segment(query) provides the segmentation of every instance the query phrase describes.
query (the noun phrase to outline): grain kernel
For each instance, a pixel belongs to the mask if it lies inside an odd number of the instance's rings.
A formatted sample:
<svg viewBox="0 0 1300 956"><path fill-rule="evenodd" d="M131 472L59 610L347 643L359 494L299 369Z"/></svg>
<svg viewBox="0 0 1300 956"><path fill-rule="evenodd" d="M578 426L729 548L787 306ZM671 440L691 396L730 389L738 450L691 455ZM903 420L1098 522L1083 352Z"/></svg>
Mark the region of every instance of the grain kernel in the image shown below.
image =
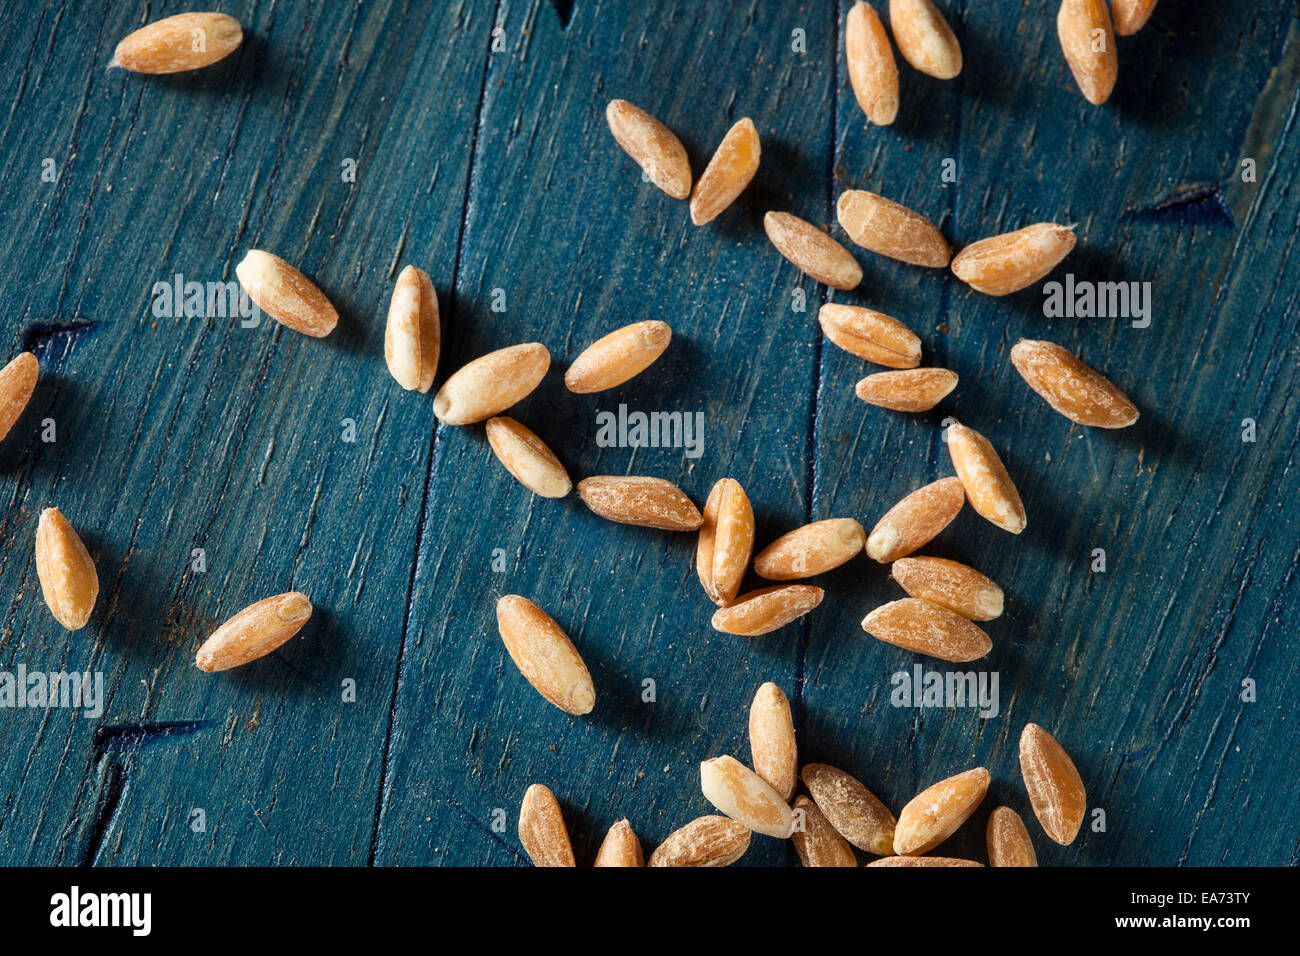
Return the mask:
<svg viewBox="0 0 1300 956"><path fill-rule="evenodd" d="M657 320L648 320L622 327L600 338L581 353L570 366L565 375L565 386L574 393L593 393L621 385L642 372L657 360L669 345L672 333L667 323Z"/></svg>
<svg viewBox="0 0 1300 956"><path fill-rule="evenodd" d="M793 796L798 777L797 750L791 708L787 697L775 683L767 682L760 686L751 703L748 726L752 761L755 772L786 802Z"/></svg>
<svg viewBox="0 0 1300 956"><path fill-rule="evenodd" d="M758 636L777 630L816 608L824 597L823 589L805 585L780 585L752 591L740 596L731 604L716 611L711 622L714 630L742 636Z"/></svg>
<svg viewBox="0 0 1300 956"><path fill-rule="evenodd" d="M132 72L147 74L167 74L197 69L213 64L232 53L242 43L242 28L237 20L225 14L208 12L196 12L176 15L153 22L130 34L117 45L111 66L119 66Z"/></svg>
<svg viewBox="0 0 1300 956"><path fill-rule="evenodd" d="M497 416L486 423L486 434L491 448L500 462L521 484L540 496L548 498L561 498L566 496L572 488L571 481L564 467L548 446L532 431L513 419L505 416Z"/></svg>
<svg viewBox="0 0 1300 956"><path fill-rule="evenodd" d="M826 233L803 220L784 212L768 212L764 218L764 227L770 241L783 256L803 272L820 282L841 290L849 290L858 286L862 278L862 269L848 250Z"/></svg>
<svg viewBox="0 0 1300 956"><path fill-rule="evenodd" d="M1148 21L1158 0L1112 0L1112 11L1115 32L1120 35L1127 36L1138 32Z"/></svg>
<svg viewBox="0 0 1300 956"><path fill-rule="evenodd" d="M994 810L987 823L986 836L990 867L1037 867L1036 855L1026 827L1018 813L1008 807L1003 806Z"/></svg>
<svg viewBox="0 0 1300 956"><path fill-rule="evenodd" d="M801 794L795 800L793 807L795 814L803 816L803 827L794 831L792 838L802 866L807 867L858 867L857 859L851 847L828 822L813 800Z"/></svg>
<svg viewBox="0 0 1300 956"><path fill-rule="evenodd" d="M1055 410L1076 423L1093 427L1120 428L1130 426L1140 417L1137 408L1114 384L1065 349L1046 341L1021 340L1011 351L1011 361L1025 382Z"/></svg>
<svg viewBox="0 0 1300 956"><path fill-rule="evenodd" d="M94 562L88 550L66 517L56 508L45 508L40 515L35 540L35 561L44 599L55 619L68 631L79 630L89 622L99 591L99 583Z"/></svg>
<svg viewBox="0 0 1300 956"><path fill-rule="evenodd" d="M836 205L837 219L848 236L857 244L881 255L918 266L940 268L947 266L951 258L951 248L939 230L928 219L900 204L865 190L846 190L839 198Z"/></svg>
<svg viewBox="0 0 1300 956"><path fill-rule="evenodd" d="M606 117L611 132L619 144L658 188L674 198L685 199L690 196L692 176L686 151L676 135L652 116L627 101L614 99L606 107Z"/></svg>
<svg viewBox="0 0 1300 956"><path fill-rule="evenodd" d="M958 375L950 370L939 368L917 368L872 374L859 381L855 387L855 393L859 399L871 404L900 412L917 413L930 410L955 389L958 382Z"/></svg>
<svg viewBox="0 0 1300 956"><path fill-rule="evenodd" d="M1105 0L1062 0L1057 19L1058 36L1065 58L1084 97L1093 105L1100 105L1108 99L1116 83L1118 68L1117 55L1110 14Z"/></svg>
<svg viewBox="0 0 1300 956"><path fill-rule="evenodd" d="M890 26L900 53L918 71L942 80L952 79L960 73L962 68L962 52L956 37L944 17L930 0L890 0Z"/></svg>
<svg viewBox="0 0 1300 956"><path fill-rule="evenodd" d="M300 271L278 256L259 250L250 250L236 267L236 275L240 284L259 307L277 321L299 333L313 337L325 337L337 326L338 314L325 295Z"/></svg>
<svg viewBox="0 0 1300 956"><path fill-rule="evenodd" d="M985 437L974 430L959 424L952 424L947 430L947 444L954 467L965 491L966 498L977 513L1002 529L1014 534L1022 533L1027 523L1025 510L1018 493L999 456Z"/></svg>
<svg viewBox="0 0 1300 956"><path fill-rule="evenodd" d="M970 817L986 794L990 779L987 769L979 767L945 779L929 787L910 801L900 813L894 839L894 851L901 856L914 856L924 853L944 841Z"/></svg>
<svg viewBox="0 0 1300 956"><path fill-rule="evenodd" d="M34 392L39 373L39 363L33 353L25 352L18 355L0 371L0 441L6 437L23 413Z"/></svg>
<svg viewBox="0 0 1300 956"><path fill-rule="evenodd" d="M959 513L965 500L965 495L959 478L949 477L924 486L908 495L889 509L872 530L866 541L865 550L870 557L881 563L889 563L918 550L940 533Z"/></svg>
<svg viewBox="0 0 1300 956"><path fill-rule="evenodd" d="M887 33L878 15L869 3L859 1L849 10L845 25L845 54L851 85L857 101L870 122L880 127L894 123L899 105L898 73Z"/></svg>
<svg viewBox="0 0 1300 956"><path fill-rule="evenodd" d="M261 600L245 608L224 623L208 637L196 654L196 666L206 672L219 672L246 664L265 656L278 648L298 633L311 616L314 608L306 595L299 592L288 592Z"/></svg>
<svg viewBox="0 0 1300 956"><path fill-rule="evenodd" d="M1054 737L1037 724L1030 723L1025 726L1020 740L1019 755L1022 776L1035 814L1047 835L1058 844L1069 845L1076 837L1086 811L1086 792L1081 778L1071 758Z"/></svg>
<svg viewBox="0 0 1300 956"><path fill-rule="evenodd" d="M455 426L475 423L494 416L522 400L540 384L550 366L550 353L541 343L523 343L486 354L470 362L449 377L434 398L434 412L442 423Z"/></svg>
<svg viewBox="0 0 1300 956"><path fill-rule="evenodd" d="M696 183L690 204L690 216L695 225L700 226L709 222L726 209L744 190L752 180L759 166L761 153L759 137L752 121L746 117L735 124L720 143L704 172Z"/></svg>
<svg viewBox="0 0 1300 956"><path fill-rule="evenodd" d="M520 841L533 864L538 867L575 867L575 861L570 841L559 804L552 791L544 785L534 783L526 790L521 806L518 827L518 833Z"/></svg>
<svg viewBox="0 0 1300 956"><path fill-rule="evenodd" d="M701 527L703 519L695 505L677 486L663 479L639 476L593 476L578 482L578 494L590 510L602 517L615 522L674 531L690 531Z"/></svg>
<svg viewBox="0 0 1300 956"><path fill-rule="evenodd" d="M986 656L992 648L991 640L985 632L965 617L932 602L908 597L876 608L863 619L862 626L871 636L909 651L953 662L968 662Z"/></svg>
<svg viewBox="0 0 1300 956"><path fill-rule="evenodd" d="M730 865L742 857L748 848L752 831L742 824L720 815L707 815L698 818L670 834L652 854L648 862L648 867L721 867Z"/></svg>
<svg viewBox="0 0 1300 956"><path fill-rule="evenodd" d="M754 568L757 574L770 580L791 580L811 577L841 566L862 551L865 534L860 524L852 518L832 518L808 524L787 533L766 547L754 560Z"/></svg>
<svg viewBox="0 0 1300 956"><path fill-rule="evenodd" d="M570 639L555 621L535 603L519 595L505 595L498 600L496 610L499 633L512 660L523 676L546 700L572 715L585 715L593 709L595 700L594 684L582 658Z"/></svg>
<svg viewBox="0 0 1300 956"><path fill-rule="evenodd" d="M889 809L861 782L844 771L825 764L808 764L801 770L801 776L813 799L827 820L844 839L863 851L880 855L892 854L896 821Z"/></svg>
<svg viewBox="0 0 1300 956"><path fill-rule="evenodd" d="M922 556L900 558L891 564L891 574L910 597L923 599L947 608L971 620L990 620L998 617L1003 613L1004 596L1001 588L989 578L972 568L954 561L937 557Z"/></svg>
<svg viewBox="0 0 1300 956"><path fill-rule="evenodd" d="M1002 296L1016 292L1037 282L1049 274L1074 248L1076 239L1073 228L1050 223L1039 223L1016 231L980 240L968 246L952 259L951 268L954 274L976 290L992 296Z"/></svg>
<svg viewBox="0 0 1300 956"><path fill-rule="evenodd" d="M792 832L793 820L791 809L782 797L756 774L733 757L725 755L703 761L700 765L701 789L705 798L724 814L756 832L782 839L788 838Z"/></svg>
<svg viewBox="0 0 1300 956"><path fill-rule="evenodd" d="M754 513L742 486L735 479L725 478L716 482L706 502L699 532L696 561L697 574L708 596L717 604L725 606L735 599L749 564L755 533Z"/></svg>
<svg viewBox="0 0 1300 956"><path fill-rule="evenodd" d="M901 322L887 315L866 308L829 303L819 309L819 322L825 335L838 347L870 362L896 369L908 369L918 367L921 357L921 343L919 338Z"/></svg>
<svg viewBox="0 0 1300 956"><path fill-rule="evenodd" d="M983 867L981 863L971 860L948 857L902 856L889 856L867 863L867 867Z"/></svg>
<svg viewBox="0 0 1300 956"><path fill-rule="evenodd" d="M644 867L645 863L641 844L627 819L621 819L611 826L599 848L593 866L598 867Z"/></svg>
<svg viewBox="0 0 1300 956"><path fill-rule="evenodd" d="M407 265L398 276L390 303L385 332L385 360L390 373L402 388L427 393L434 380L439 359L441 335L438 301L430 278L424 271L412 265Z"/></svg>

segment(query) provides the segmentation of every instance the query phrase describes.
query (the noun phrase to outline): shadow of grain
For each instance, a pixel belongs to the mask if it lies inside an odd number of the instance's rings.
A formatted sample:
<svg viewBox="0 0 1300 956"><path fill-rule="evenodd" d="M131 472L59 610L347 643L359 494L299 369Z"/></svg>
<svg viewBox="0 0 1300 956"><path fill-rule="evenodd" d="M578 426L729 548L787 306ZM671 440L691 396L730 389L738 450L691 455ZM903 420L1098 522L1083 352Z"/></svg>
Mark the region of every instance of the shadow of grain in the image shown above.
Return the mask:
<svg viewBox="0 0 1300 956"><path fill-rule="evenodd" d="M1199 121L1196 113L1186 108L1190 72L1202 70L1216 37L1214 26L1223 17L1213 9L1218 3L1182 4L1159 4L1146 25L1135 36L1115 38L1121 68L1114 93L1106 105L1118 109L1126 119L1152 127L1184 128Z"/></svg>

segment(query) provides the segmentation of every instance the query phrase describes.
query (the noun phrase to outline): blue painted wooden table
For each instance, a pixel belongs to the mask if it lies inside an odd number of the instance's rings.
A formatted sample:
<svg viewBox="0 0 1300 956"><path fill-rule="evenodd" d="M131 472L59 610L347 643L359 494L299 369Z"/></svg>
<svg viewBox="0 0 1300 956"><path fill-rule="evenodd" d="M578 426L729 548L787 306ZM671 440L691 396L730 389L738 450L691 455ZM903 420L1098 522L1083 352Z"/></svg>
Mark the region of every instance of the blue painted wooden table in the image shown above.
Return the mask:
<svg viewBox="0 0 1300 956"><path fill-rule="evenodd" d="M793 699L803 760L827 760L859 776L896 811L925 784L978 764L993 771L992 794L944 852L980 857L987 812L1005 802L1029 818L1041 861L1052 864L1294 864L1299 856L1297 598L1300 269L1297 265L1300 31L1293 2L1161 3L1148 29L1119 43L1120 84L1105 107L1087 106L1068 77L1049 2L943 3L967 54L962 76L944 84L902 67L902 112L891 129L868 127L846 83L839 4L476 0L431 3L235 0L248 39L228 61L197 74L153 79L104 69L121 36L186 4L18 1L1 28L0 288L6 357L31 348L43 369L30 409L1 448L0 670L101 672L104 710L0 709L0 862L47 864L521 864L514 819L526 785L543 781L561 797L580 861L589 862L607 826L626 815L648 848L708 807L698 790L697 761L726 751L747 760L746 711L755 688L771 679ZM753 641L714 632L693 565L695 538L607 523L576 501L536 499L494 462L480 428L437 427L430 397L399 390L382 364L383 319L396 273L408 262L428 270L443 302L444 347L439 379L474 356L518 341L543 341L557 359L543 386L512 412L552 445L574 475L644 473L676 481L699 503L720 476L740 479L756 505L759 545L810 519L853 515L869 528L902 494L951 472L940 423L955 416L990 437L1020 485L1030 523L1014 540L966 510L930 550L980 567L1008 591L1008 613L988 626L995 650L975 668L999 675L999 713L891 706L892 675L930 662L866 637L859 619L901 591L865 556L824 577L825 603L797 624ZM823 341L815 315L828 292L781 259L763 237L761 214L779 208L833 229L833 200L847 187L879 191L935 219L956 246L1039 220L1078 223L1079 245L1053 279L1151 282L1151 319L1047 317L1039 286L1002 300L979 295L942 270L922 270L856 250L866 280L833 300L872 306L904 319L961 384L933 413L906 417L859 403L851 387L872 368ZM763 168L737 205L705 229L642 178L605 129L604 103L617 96L640 104L680 133L697 175L731 123L752 116L763 138ZM343 316L333 336L313 341L265 320L156 314L156 282L226 282L247 248L274 250L316 279ZM494 600L505 592L532 596L575 637L599 687L595 712L577 720L546 703L519 677L495 633ZM1115 433L1073 427L1026 388L1007 359L1019 337L1051 339L1077 352L1126 390L1143 411L1136 427ZM1103 823L1066 849L1047 842L1029 815L1015 754L1026 721L1044 724L1073 753ZM297 587L318 607L302 638L243 670L209 676L192 667L194 648L218 622L253 600ZM55 504L84 532L103 585L87 629L65 634L41 602L32 554L36 517ZM560 381L566 363L603 331L647 317L672 324L673 345L654 369L611 393L572 396ZM704 413L704 450L600 447L595 415L619 408ZM744 863L793 863L790 844L757 837Z"/></svg>

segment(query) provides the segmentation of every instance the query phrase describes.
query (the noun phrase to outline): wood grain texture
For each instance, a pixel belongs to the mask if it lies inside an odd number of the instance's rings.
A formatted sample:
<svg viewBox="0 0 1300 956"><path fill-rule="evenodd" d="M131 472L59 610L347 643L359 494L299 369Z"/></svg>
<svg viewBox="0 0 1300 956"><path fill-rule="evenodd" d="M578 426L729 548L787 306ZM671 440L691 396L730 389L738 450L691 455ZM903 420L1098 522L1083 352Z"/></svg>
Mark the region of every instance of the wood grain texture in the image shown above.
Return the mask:
<svg viewBox="0 0 1300 956"><path fill-rule="evenodd" d="M965 49L964 73L944 84L900 65L902 105L894 127L871 128L849 92L841 48L845 2L640 4L601 0L472 0L432 4L239 0L244 47L207 72L152 79L103 70L121 36L184 5L28 2L1 26L0 302L7 358L30 347L43 369L31 406L0 448L0 670L101 670L106 710L93 721L69 710L0 710L0 864L527 864L514 830L524 789L543 782L560 798L580 865L590 863L610 823L627 816L648 851L708 806L699 792L698 761L727 752L747 761L746 716L753 691L770 679L791 697L803 761L827 761L857 776L896 812L922 787L978 764L994 774L986 803L936 854L981 859L988 812L1003 803L1025 816L1042 864L1296 864L1297 595L1300 267L1297 263L1300 25L1274 3L1162 4L1144 31L1119 41L1120 83L1104 108L1079 97L1056 43L1052 3L940 3ZM717 478L738 478L756 507L758 548L803 522L844 515L870 526L905 492L952 473L940 429L950 415L986 434L1018 483L1030 524L1014 539L966 511L925 551L970 563L1006 589L1007 614L989 624L1001 713L892 708L890 674L928 661L866 637L861 616L903 593L865 556L817 580L827 600L800 623L752 641L715 632L693 565L695 537L606 523L578 502L535 498L494 461L481 427L439 427L430 395L402 392L383 368L383 322L396 273L409 261L429 272L443 306L443 356L435 387L468 359L519 341L543 341L556 359L541 389L509 412L550 444L573 476L646 473L678 483L700 506ZM835 234L833 200L849 187L879 192L933 219L955 247L1040 220L1078 223L1079 246L1051 278L1152 282L1153 320L1045 318L1040 288L991 300L941 270L921 270L853 248L864 284L832 300L878 308L907 322L925 342L925 363L954 369L962 382L933 412L909 417L861 404L852 385L875 368L823 341L815 315L828 290L799 273L766 242L762 214L785 210ZM704 229L643 177L605 128L604 105L617 96L646 109L680 135L697 176L728 127L749 115L763 138L763 166L737 204ZM271 323L152 315L154 282L228 280L247 248L275 251L314 279L341 312L339 329L318 342ZM506 592L531 597L568 631L596 679L596 710L576 720L543 701L514 669L495 631L495 599ZM1016 375L1007 354L1020 337L1057 341L1113 380L1143 411L1136 426L1113 434L1079 428L1050 410ZM1042 724L1070 751L1107 826L1061 849L1038 831L1018 777L1016 742L1028 721ZM97 557L102 596L87 629L66 635L41 603L31 550L37 515L59 506ZM192 652L215 625L251 601L292 588L309 594L317 611L301 635L258 664L218 676L197 671ZM668 321L675 338L651 370L610 392L573 396L561 383L568 362L603 333L642 318ZM599 447L595 414L630 409L704 413L704 452ZM743 864L795 864L790 844L757 836ZM1107 572L1091 573L1092 549L1106 549ZM206 549L207 572L190 570L192 548ZM1243 678L1257 683L1258 703L1240 701ZM1257 422L1257 442L1241 441L1243 418Z"/></svg>

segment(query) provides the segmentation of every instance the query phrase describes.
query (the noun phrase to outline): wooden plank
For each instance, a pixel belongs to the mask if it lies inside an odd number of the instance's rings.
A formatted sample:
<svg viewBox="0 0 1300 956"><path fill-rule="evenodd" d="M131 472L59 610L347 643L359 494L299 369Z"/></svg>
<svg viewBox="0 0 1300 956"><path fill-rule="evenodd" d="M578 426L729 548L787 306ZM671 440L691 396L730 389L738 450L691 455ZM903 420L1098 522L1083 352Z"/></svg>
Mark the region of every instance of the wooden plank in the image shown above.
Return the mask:
<svg viewBox="0 0 1300 956"><path fill-rule="evenodd" d="M525 864L513 829L524 787L543 781L559 794L584 863L612 822L627 815L648 848L709 806L698 792L697 761L725 751L748 760L745 713L756 686L773 679L793 697L804 759L826 759L860 775L896 810L924 784L978 763L995 772L991 799L944 851L983 858L983 822L999 802L1028 814L1016 767L1016 739L1029 719L1051 728L1073 752L1108 826L1063 849L1035 837L1045 864L1299 863L1300 823L1293 815L1297 605L1297 304L1299 20L1263 3L1219 5L1212 25L1189 4L1161 4L1148 30L1120 42L1121 80L1111 103L1091 109L1072 88L1047 5L943 3L967 51L963 76L942 84L902 67L903 112L890 130L868 128L849 91L841 50L845 3L626 4L612 0L319 4L283 0L235 9L250 36L229 63L193 76L150 79L102 70L120 36L179 5L87 11L52 1L1 25L0 194L8 204L0 256L7 353L34 348L44 371L30 410L0 449L0 585L11 597L0 632L0 670L100 670L108 697L103 715L0 708L0 863ZM407 261L428 269L443 301L445 374L477 355L517 341L542 340L556 358L545 385L511 413L551 442L574 475L644 473L676 480L700 504L717 477L738 477L755 500L760 545L807 519L850 514L869 526L903 493L950 472L940 424L950 414L984 431L1003 453L1031 514L1027 533L1013 540L966 511L930 551L974 563L1007 587L1008 614L991 624L1000 713L891 707L891 675L923 661L866 638L860 617L901 592L865 557L825 577L826 603L797 626L752 642L715 633L693 567L694 537L607 524L577 502L534 499L495 463L479 428L437 428L428 397L399 392L382 367L382 322L394 275ZM871 368L822 341L814 315L826 292L779 258L762 235L761 214L776 207L831 227L834 197L851 186L877 190L932 216L957 244L1044 218L1079 223L1080 246L1055 277L1153 282L1153 323L1045 317L1041 289L995 301L968 290L944 270L923 271L861 252L864 286L833 298L888 310L918 329L930 361L960 373L960 388L932 414L905 418L860 404L851 385ZM617 95L642 105L680 133L697 174L730 124L751 115L763 135L764 167L736 207L705 229L640 177L605 129L603 105ZM227 280L246 248L279 251L317 279L344 316L326 341L228 319L153 316L154 282ZM527 688L497 639L493 603L504 592L530 595L567 627L592 667L600 697L590 718L570 719ZM1048 410L1010 369L1006 353L1020 336L1058 340L1112 376L1144 410L1138 426L1120 433L1082 431ZM302 637L252 669L211 677L189 667L195 646L214 624L251 600L294 586L311 593L319 610ZM96 552L103 589L91 626L67 636L41 603L30 549L39 510L56 503ZM608 394L572 396L560 382L568 361L603 331L646 317L669 321L675 341L653 371ZM599 446L596 414L627 408L704 414L704 451ZM794 863L789 844L756 837L745 864ZM1106 549L1107 572L1090 572L1093 548ZM207 572L190 571L191 549L206 550ZM1258 182L1240 180L1246 158L1258 160ZM1240 701L1244 678L1256 683L1258 703Z"/></svg>
<svg viewBox="0 0 1300 956"><path fill-rule="evenodd" d="M1297 273L1290 241L1298 211L1286 185L1296 161L1295 87L1265 90L1291 25L1247 3L1223 10L1211 31L1189 6L1161 5L1150 30L1120 43L1121 76L1113 102L1096 110L1079 98L1061 61L1052 18L1024 6L1023 16L998 19L964 4L955 25L966 49L966 71L947 87L904 72L901 121L889 135L866 127L854 102L841 96L836 188L875 188L937 219L958 245L1037 221L1079 222L1080 246L1056 273L1090 281L1151 281L1154 312L1149 329L1119 319L1047 319L1037 287L1003 300L983 296L944 276L873 258L863 301L913 322L939 363L961 374L959 389L929 415L907 418L860 405L850 390L864 363L827 349L819 389L816 494L823 512L880 514L910 489L953 472L940 433L950 415L986 433L1015 477L1030 517L1026 532L1014 540L966 510L928 551L971 563L999 581L1008 593L1008 613L987 625L995 651L970 669L999 674L1001 713L986 721L971 709L921 710L891 707L891 676L916 664L944 672L968 670L909 655L863 637L857 622L870 608L903 595L883 569L854 564L840 572L839 594L813 617L805 689L804 752L856 771L896 810L923 786L973 765L987 765L995 776L989 800L944 851L983 859L984 821L1000 802L1030 817L1016 762L1019 733L1032 720L1057 733L1090 785L1090 806L1106 811L1107 832L1085 831L1074 847L1056 848L1030 822L1041 862L1054 864L1293 863L1300 825L1261 778L1294 776L1294 755L1280 745L1284 726L1295 719L1295 664L1276 652L1295 622L1295 497ZM1114 434L1074 427L1032 395L1009 364L1008 349L1020 338L1049 338L1077 352L1128 390L1144 414L1136 427ZM1233 183L1254 125L1284 131L1255 188ZM1180 186L1204 183L1204 199L1160 207ZM1245 676L1268 688L1252 706L1237 699ZM1261 422L1259 443L1242 444L1239 423L1247 416ZM939 176L945 158L956 159L960 182L945 187ZM1224 193L1250 212L1234 230ZM1091 572L1093 548L1106 549L1106 574ZM1293 76L1296 48L1289 46L1279 71ZM1240 833L1253 833L1249 855L1240 846Z"/></svg>
<svg viewBox="0 0 1300 956"><path fill-rule="evenodd" d="M805 520L817 287L779 259L761 232L761 214L776 205L827 223L826 162L830 141L830 112L807 106L830 100L832 75L782 41L796 25L806 30L810 48L831 48L835 25L821 4L681 7L666 31L662 12L643 4L578 4L566 29L546 3L505 3L499 17L508 48L491 61L458 295L468 304L465 320L447 332L449 368L496 347L535 338L552 348L558 369L598 335L635 319L662 318L674 328L674 342L653 371L617 390L590 396L570 396L556 373L513 413L552 443L574 475L647 473L677 482L700 504L716 478L736 476L755 501L763 541ZM423 539L394 728L378 862L512 863L521 860L514 829L519 800L530 782L546 782L564 802L580 857L589 861L609 824L626 815L649 846L710 808L699 793L697 761L724 751L748 757L744 728L750 696L768 678L792 690L797 660L797 629L754 642L711 631L712 609L692 569L696 537L613 525L589 513L577 500L543 501L530 496L492 460L479 429L441 428L438 435L426 523L439 531ZM727 128L744 115L755 118L763 138L764 166L738 206L704 229L691 225L685 206L644 183L604 126L603 106L612 97L628 98L659 117L683 137L697 175ZM537 599L571 633L593 670L599 701L591 717L574 721L532 692L512 666L496 634L494 602L504 592ZM595 415L623 404L631 410L704 413L704 457L688 460L681 449L600 448L596 443ZM752 861L788 859L788 847L756 839ZM808 312L790 314L793 288L805 290ZM490 312L493 289L505 289L507 312ZM746 68L700 70L701 57ZM642 702L643 681L655 681L656 702ZM507 555L502 573L491 570L496 547ZM493 810L501 809L506 833L493 832Z"/></svg>
<svg viewBox="0 0 1300 956"><path fill-rule="evenodd" d="M7 863L365 863L372 843L381 765L434 422L428 397L400 393L382 367L382 322L397 264L415 260L445 289L452 282L482 64L448 39L485 28L481 10L467 3L420 7L381 3L253 6L242 18L252 35L229 63L193 77L151 79L103 70L115 41L140 23L124 6L95 19L58 11L6 27L26 69L6 71L6 97L15 105L4 134L4 192L26 211L4 233L8 350L34 344L44 369L32 410L2 447L6 506L0 581L12 600L5 620L4 667L97 669L104 673L107 707L98 722L60 711L0 713L0 771L12 785L0 805L0 838ZM249 330L230 318L154 318L150 288L177 273L198 281L233 279L233 266L249 246L274 249L315 277L343 313L338 332L322 342L294 334L269 321ZM255 599L295 587L310 593L318 608L303 637L255 668L211 677L191 667L194 647L215 623ZM88 630L65 636L40 601L30 552L37 514L50 503L63 508L96 553L102 585L99 608ZM37 184L40 158L49 155L61 169L57 185ZM35 433L46 415L57 421L59 442L44 446ZM189 571L192 548L207 550L206 574ZM40 331L84 319L93 325L69 334ZM358 703L342 704L343 681L356 680ZM343 159L357 159L357 182L342 180ZM205 810L206 833L187 827L196 808ZM344 441L344 418L355 421L355 442Z"/></svg>

